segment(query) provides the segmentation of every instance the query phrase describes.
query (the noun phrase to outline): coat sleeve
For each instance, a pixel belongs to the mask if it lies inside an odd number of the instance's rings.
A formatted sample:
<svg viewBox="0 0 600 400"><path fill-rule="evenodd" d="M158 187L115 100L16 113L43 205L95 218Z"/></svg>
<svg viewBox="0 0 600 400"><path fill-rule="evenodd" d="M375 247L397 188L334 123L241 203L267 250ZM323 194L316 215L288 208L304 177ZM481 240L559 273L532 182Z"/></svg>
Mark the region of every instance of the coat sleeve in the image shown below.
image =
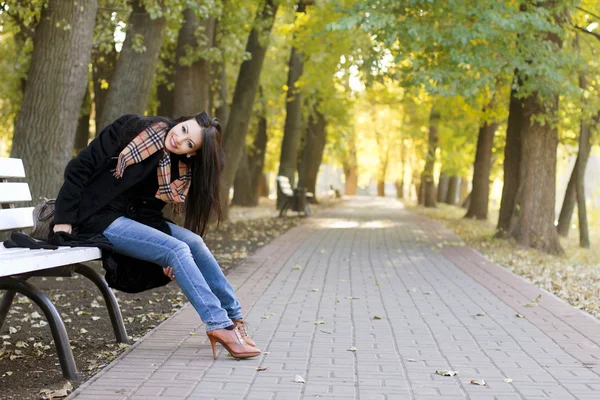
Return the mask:
<svg viewBox="0 0 600 400"><path fill-rule="evenodd" d="M67 165L64 174L64 182L58 194L55 205L54 224L74 224L76 221L81 197L88 183L94 174L102 168L112 157L117 156L120 149L120 135L122 134L124 125L136 118L140 118L137 115L129 114L121 117L105 127L96 138L73 159Z"/></svg>

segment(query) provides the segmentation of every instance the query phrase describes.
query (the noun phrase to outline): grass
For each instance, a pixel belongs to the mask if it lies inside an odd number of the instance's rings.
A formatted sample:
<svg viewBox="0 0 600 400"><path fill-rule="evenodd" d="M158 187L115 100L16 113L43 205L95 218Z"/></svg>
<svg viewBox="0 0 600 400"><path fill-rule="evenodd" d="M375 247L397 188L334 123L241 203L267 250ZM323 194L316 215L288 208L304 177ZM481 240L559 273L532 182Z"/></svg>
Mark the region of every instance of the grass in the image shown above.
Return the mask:
<svg viewBox="0 0 600 400"><path fill-rule="evenodd" d="M441 204L436 208L429 208L409 204L405 207L411 211L434 219L455 232L470 246L476 249L488 259L528 279L538 286L555 294L575 307L585 311L600 319L600 245L600 234L590 223L590 233L591 249L579 248L578 230L573 229L568 238L561 238L561 243L565 251L565 256L554 256L533 249L520 246L512 240L493 239L497 218L497 211L491 213L489 220L481 221L463 218L466 211L460 207Z"/></svg>

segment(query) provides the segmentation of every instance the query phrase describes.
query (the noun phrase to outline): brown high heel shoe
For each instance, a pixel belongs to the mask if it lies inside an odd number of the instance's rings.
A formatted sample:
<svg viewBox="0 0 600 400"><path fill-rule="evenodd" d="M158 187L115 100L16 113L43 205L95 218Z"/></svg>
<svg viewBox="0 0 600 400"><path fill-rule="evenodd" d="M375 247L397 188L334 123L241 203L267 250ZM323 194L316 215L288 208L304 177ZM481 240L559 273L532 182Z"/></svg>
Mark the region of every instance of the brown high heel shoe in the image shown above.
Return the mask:
<svg viewBox="0 0 600 400"><path fill-rule="evenodd" d="M255 347L256 345L252 338L249 335L247 329L247 324L244 319L232 319L232 321L238 330L240 334L240 335L245 342L247 344L250 346Z"/></svg>
<svg viewBox="0 0 600 400"><path fill-rule="evenodd" d="M218 342L229 351L230 354L235 358L248 358L257 356L261 354L261 350L250 346L243 340L237 328L230 330L224 328L215 330L207 331L207 335L210 341L212 348L214 359L216 359L216 342Z"/></svg>

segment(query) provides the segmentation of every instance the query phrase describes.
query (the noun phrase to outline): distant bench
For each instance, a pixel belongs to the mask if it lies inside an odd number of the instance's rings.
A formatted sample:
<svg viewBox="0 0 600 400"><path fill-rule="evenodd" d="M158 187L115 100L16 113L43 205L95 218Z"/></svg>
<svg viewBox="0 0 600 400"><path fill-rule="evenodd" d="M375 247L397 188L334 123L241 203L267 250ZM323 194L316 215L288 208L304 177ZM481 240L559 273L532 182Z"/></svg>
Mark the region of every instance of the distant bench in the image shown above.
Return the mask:
<svg viewBox="0 0 600 400"><path fill-rule="evenodd" d="M78 380L77 371L66 329L59 312L49 298L39 288L26 281L33 276L50 276L71 277L75 273L85 276L97 286L105 301L117 342L128 343L127 334L116 298L103 277L92 268L80 263L101 259L101 251L97 248L84 247L74 248L61 246L58 250L35 250L23 248L6 248L0 241L0 289L5 291L0 304L0 329L3 324L17 292L29 298L40 307L48 321L55 344L63 375L67 380ZM15 208L13 203L32 201L28 183L8 182L9 178L26 178L23 164L20 159L0 158L0 231L15 230L33 227L32 207Z"/></svg>
<svg viewBox="0 0 600 400"><path fill-rule="evenodd" d="M308 192L303 188L292 189L288 177L280 175L276 177L278 191L284 195L284 199L281 204L279 217L285 216L285 215L288 210L299 212L297 213L303 212L306 216L310 216L312 213L310 204L306 199L314 197L313 193Z"/></svg>

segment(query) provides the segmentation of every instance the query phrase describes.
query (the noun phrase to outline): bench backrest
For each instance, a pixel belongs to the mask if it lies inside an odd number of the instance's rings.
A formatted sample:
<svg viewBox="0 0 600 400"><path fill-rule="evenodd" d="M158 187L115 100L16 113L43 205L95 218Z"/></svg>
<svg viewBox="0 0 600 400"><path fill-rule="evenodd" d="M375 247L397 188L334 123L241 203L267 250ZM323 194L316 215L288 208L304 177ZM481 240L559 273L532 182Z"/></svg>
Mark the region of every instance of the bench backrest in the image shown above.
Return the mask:
<svg viewBox="0 0 600 400"><path fill-rule="evenodd" d="M33 226L33 219L32 217L33 207L27 207L15 208L13 203L20 202L30 202L32 199L28 184L21 182L10 182L11 179L18 178L25 178L25 171L23 165L22 160L18 159L0 157L0 231L7 230L27 228Z"/></svg>
<svg viewBox="0 0 600 400"><path fill-rule="evenodd" d="M278 185L282 193L283 193L287 196L293 196L294 194L289 181L289 178L285 176L277 176L276 179Z"/></svg>

